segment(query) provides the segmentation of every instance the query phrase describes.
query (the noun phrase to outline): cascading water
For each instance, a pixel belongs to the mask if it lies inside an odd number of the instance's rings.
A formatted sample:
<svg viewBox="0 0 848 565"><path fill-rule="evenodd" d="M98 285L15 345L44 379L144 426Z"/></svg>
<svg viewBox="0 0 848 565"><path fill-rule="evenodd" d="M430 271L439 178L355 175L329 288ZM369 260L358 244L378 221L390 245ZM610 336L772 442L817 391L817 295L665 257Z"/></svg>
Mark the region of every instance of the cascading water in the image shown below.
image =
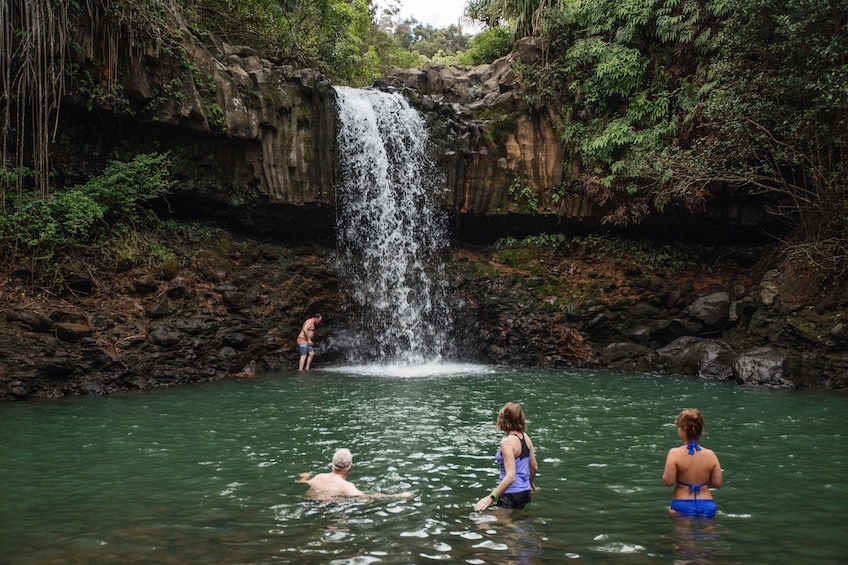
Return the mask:
<svg viewBox="0 0 848 565"><path fill-rule="evenodd" d="M429 137L424 119L400 95L381 91L337 87L339 131L338 140L341 179L336 188L339 268L350 284L360 328L351 340L351 352L362 357L358 361L387 364L391 363L418 364L441 361L449 352L447 335L452 324L444 286L443 266L438 253L448 245L444 221L435 199L441 178L427 152Z"/></svg>

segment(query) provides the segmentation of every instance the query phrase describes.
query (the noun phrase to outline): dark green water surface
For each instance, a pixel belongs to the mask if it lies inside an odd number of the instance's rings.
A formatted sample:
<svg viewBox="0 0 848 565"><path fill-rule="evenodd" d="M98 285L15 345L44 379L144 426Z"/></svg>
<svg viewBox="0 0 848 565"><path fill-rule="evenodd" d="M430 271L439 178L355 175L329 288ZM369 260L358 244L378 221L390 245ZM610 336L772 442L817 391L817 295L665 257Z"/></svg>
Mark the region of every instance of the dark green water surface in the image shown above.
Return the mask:
<svg viewBox="0 0 848 565"><path fill-rule="evenodd" d="M745 390L730 384L669 377L457 366L426 371L356 368L290 373L153 392L0 405L0 564L71 563L288 563L403 564L407 563L530 564L578 562L612 564L669 563L844 563L848 557L848 398L837 393ZM714 492L720 511L715 521L669 519L666 510L671 491L660 482L665 453L679 442L672 421L685 406L701 408L708 428L701 444L716 450L725 472L725 487ZM525 511L474 513L471 506L498 482L493 455L501 434L494 429L497 409L508 399L523 403L539 460L538 492ZM355 457L350 479L364 492L415 492L412 498L320 503L306 498L297 473L327 471L334 450L349 446Z"/></svg>

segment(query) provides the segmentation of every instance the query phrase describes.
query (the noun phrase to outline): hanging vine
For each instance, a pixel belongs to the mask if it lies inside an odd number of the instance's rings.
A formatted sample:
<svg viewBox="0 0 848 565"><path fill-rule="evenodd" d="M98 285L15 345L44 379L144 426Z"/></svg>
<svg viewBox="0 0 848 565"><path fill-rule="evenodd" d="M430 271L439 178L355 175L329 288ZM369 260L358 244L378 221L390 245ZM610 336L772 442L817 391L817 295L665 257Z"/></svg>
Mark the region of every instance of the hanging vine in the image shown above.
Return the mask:
<svg viewBox="0 0 848 565"><path fill-rule="evenodd" d="M182 18L179 5L173 0L86 0L71 2L60 0L4 0L0 5L0 146L2 153L0 175L0 210L5 213L12 202L19 208L24 202L24 193L46 201L50 193L50 148L58 129L61 103L73 80L71 64L73 54L102 64L98 78L106 96L115 91L122 57L139 59L147 47L156 55L168 30L179 29ZM81 22L88 28L91 40L78 45L73 35Z"/></svg>
<svg viewBox="0 0 848 565"><path fill-rule="evenodd" d="M49 192L49 173L50 169L49 144L58 124L59 106L66 87L66 69L69 59L69 3L50 0L14 0L0 4L0 78L2 82L2 121L0 131L3 154L0 202L4 212L10 189L15 191L16 201L20 202L25 178L32 177L36 193L45 199Z"/></svg>

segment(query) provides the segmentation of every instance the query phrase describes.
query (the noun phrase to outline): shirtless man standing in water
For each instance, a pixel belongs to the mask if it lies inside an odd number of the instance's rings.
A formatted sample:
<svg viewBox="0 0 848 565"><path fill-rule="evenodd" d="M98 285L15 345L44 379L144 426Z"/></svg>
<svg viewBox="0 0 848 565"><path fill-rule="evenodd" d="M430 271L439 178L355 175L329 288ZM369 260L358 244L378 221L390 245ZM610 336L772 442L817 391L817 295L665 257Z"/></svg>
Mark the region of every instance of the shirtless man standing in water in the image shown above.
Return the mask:
<svg viewBox="0 0 848 565"><path fill-rule="evenodd" d="M296 341L300 356L299 363L299 371L309 370L315 353L313 346L313 339L316 325L322 321L322 314L318 314L306 320L303 325Z"/></svg>

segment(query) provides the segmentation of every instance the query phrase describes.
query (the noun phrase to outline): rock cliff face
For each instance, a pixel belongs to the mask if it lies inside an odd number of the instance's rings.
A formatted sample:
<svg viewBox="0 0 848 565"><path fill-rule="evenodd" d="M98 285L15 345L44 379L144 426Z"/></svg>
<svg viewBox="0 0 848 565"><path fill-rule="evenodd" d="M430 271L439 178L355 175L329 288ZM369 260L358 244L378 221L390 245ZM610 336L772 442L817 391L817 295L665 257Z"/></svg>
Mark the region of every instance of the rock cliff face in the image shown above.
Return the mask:
<svg viewBox="0 0 848 565"><path fill-rule="evenodd" d="M113 94L84 102L95 107L94 113L82 110L82 104L65 106L69 119L64 122L67 138L96 148L91 154L115 158L116 147L129 154L150 147L173 151L185 180L181 192L170 200L175 213L222 217L252 231L296 238L307 228L312 238L330 240L334 228L333 213L336 168L336 95L331 83L314 71L293 69L259 57L249 49L221 45L215 50L186 37L179 51L150 48L141 58L125 57L114 83L104 78L98 88ZM401 92L422 112L431 127L434 157L446 184L441 200L454 221L454 237L469 241L490 241L503 236L521 236L542 231L581 232L598 228L604 211L586 196L576 181L580 163L565 152L557 137L558 111L524 91L515 69L541 60L542 50L531 41L520 42L512 54L489 65L465 67L432 64L419 69L397 70L375 82L374 87ZM697 217L674 210L645 227L655 230L661 226L667 237L713 238L727 229L750 228L756 234L767 219L760 204L725 196ZM76 62L95 76L104 65L94 40L82 30L79 41L85 48ZM67 162L69 170L81 163Z"/></svg>
<svg viewBox="0 0 848 565"><path fill-rule="evenodd" d="M537 98L525 98L514 63L530 64L541 61L542 51L533 43L524 39L511 55L488 65L466 67L432 64L416 69L395 69L391 75L377 80L375 87L396 89L408 95L430 121L434 141L438 145L449 192L446 204L460 214L499 215L510 213L553 215L577 219L595 219L598 212L590 202L576 193L566 194L564 171L565 154L555 132L555 125L559 120L556 111Z"/></svg>

